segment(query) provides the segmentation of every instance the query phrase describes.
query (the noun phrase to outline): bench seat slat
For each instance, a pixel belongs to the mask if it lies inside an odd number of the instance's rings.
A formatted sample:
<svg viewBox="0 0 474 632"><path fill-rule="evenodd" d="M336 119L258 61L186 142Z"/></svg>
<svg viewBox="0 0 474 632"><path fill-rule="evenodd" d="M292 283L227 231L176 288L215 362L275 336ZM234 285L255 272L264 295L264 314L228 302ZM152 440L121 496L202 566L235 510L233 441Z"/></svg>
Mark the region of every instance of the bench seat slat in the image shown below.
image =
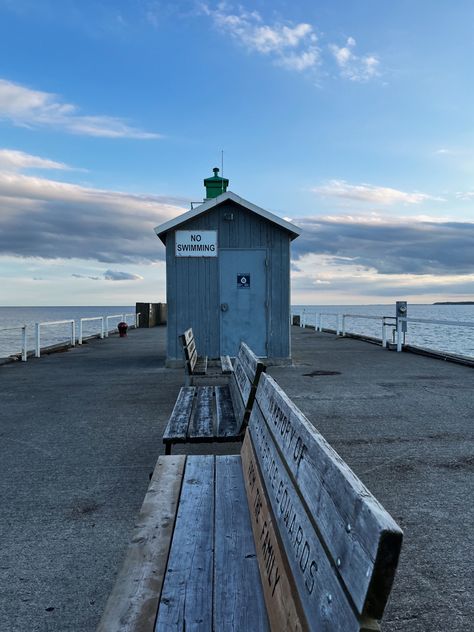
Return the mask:
<svg viewBox="0 0 474 632"><path fill-rule="evenodd" d="M173 533L186 457L181 455L159 458L134 528L132 539L124 562L113 589L96 632L110 632L114 630L125 632L136 632L140 630L153 630L157 610Z"/></svg>
<svg viewBox="0 0 474 632"><path fill-rule="evenodd" d="M247 506L242 470L242 462L240 456L216 456L215 523L214 596L214 630L224 630L230 632L266 632L269 628L249 513Z"/></svg>
<svg viewBox="0 0 474 632"><path fill-rule="evenodd" d="M180 391L168 423L163 436L163 440L166 440L170 438L181 440L185 439L190 421L194 398L195 392L196 391L195 387L182 387Z"/></svg>
<svg viewBox="0 0 474 632"><path fill-rule="evenodd" d="M216 409L217 435L219 437L234 437L239 433L240 425L237 421L233 409L231 396L228 386L220 386L215 387Z"/></svg>
<svg viewBox="0 0 474 632"><path fill-rule="evenodd" d="M226 375L230 374L234 371L232 363L230 358L227 354L226 356L220 356L221 367L222 373Z"/></svg>
<svg viewBox="0 0 474 632"><path fill-rule="evenodd" d="M197 388L196 402L193 417L189 426L188 436L191 438L208 438L212 437L214 433L213 412L213 386L205 386Z"/></svg>
<svg viewBox="0 0 474 632"><path fill-rule="evenodd" d="M215 465L213 456L188 456L185 471L183 484L171 549L154 632L165 632L189 630L212 630L212 596L214 534L213 530L214 516L214 477Z"/></svg>

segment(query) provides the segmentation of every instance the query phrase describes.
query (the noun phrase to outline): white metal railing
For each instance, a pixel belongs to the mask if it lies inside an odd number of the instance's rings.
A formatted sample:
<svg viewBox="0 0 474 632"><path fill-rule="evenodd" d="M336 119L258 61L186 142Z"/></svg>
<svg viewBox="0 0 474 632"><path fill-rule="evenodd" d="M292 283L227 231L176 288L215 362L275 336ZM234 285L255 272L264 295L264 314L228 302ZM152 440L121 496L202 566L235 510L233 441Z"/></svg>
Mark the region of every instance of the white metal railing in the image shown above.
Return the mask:
<svg viewBox="0 0 474 632"><path fill-rule="evenodd" d="M100 338L103 339L105 335L104 318L102 315L97 317L88 317L79 319L79 325L78 344L82 346L83 340L83 322L100 321L101 323L100 334Z"/></svg>
<svg viewBox="0 0 474 632"><path fill-rule="evenodd" d="M21 358L25 363L27 360L27 325L23 325L21 326L1 328L0 327L0 331L14 331L21 330L22 332Z"/></svg>
<svg viewBox="0 0 474 632"><path fill-rule="evenodd" d="M121 314L117 315L109 315L105 317L105 337L109 337L108 336L111 330L109 330L109 320L112 319L118 319L123 321L124 319L124 314Z"/></svg>
<svg viewBox="0 0 474 632"><path fill-rule="evenodd" d="M406 323L418 324L429 324L439 326L464 327L474 329L474 322L470 321L440 320L433 319L404 317L357 314L320 312L315 310L303 310L292 310L292 315L299 315L300 319L300 327L305 327L308 323L308 316L313 316L316 331L322 331L323 327L322 325L323 317L328 316L337 318L336 335L340 335L345 336L347 331L346 319L363 319L380 321L382 326L382 346L387 348L388 340L387 330L392 329L393 334L392 339L396 346L397 352L401 352L405 343Z"/></svg>
<svg viewBox="0 0 474 632"><path fill-rule="evenodd" d="M336 326L335 330L337 336L345 336L347 332L346 319L364 319L380 321L382 326L382 346L386 348L388 341L387 330L391 327L395 332L396 324L396 317L376 315L368 315L330 312L320 312L313 310L302 309L300 315L300 327L305 327L307 324L307 316L314 316L315 330L321 332L323 329L323 317L327 317L336 318Z"/></svg>
<svg viewBox="0 0 474 632"><path fill-rule="evenodd" d="M139 328L140 312L134 313L80 318L78 322L78 332L77 343L82 346L84 335L84 322L100 321L100 338L108 337L109 331L109 319L119 319L123 322L126 322L129 327L134 328ZM41 327L50 326L71 324L70 346L75 346L76 342L76 324L74 319L67 319L58 321L47 321L35 323L35 342L34 353L37 358L41 357ZM1 327L0 331L12 331L21 330L22 334L21 355L21 360L27 362L28 352L27 345L28 337L27 333L28 327L27 325L12 327ZM131 323L126 321L133 319Z"/></svg>
<svg viewBox="0 0 474 632"><path fill-rule="evenodd" d="M68 319L66 320L55 321L41 322L35 323L35 357L39 358L41 354L41 326L48 326L68 324L72 325L71 326L71 336L70 340L71 346L75 346L76 339L75 334L75 319Z"/></svg>
<svg viewBox="0 0 474 632"><path fill-rule="evenodd" d="M474 322L464 321L438 320L419 318L399 317L397 322L396 331L396 336L397 352L402 352L404 342L403 331L403 323L412 323L431 324L445 326L452 326L474 328Z"/></svg>

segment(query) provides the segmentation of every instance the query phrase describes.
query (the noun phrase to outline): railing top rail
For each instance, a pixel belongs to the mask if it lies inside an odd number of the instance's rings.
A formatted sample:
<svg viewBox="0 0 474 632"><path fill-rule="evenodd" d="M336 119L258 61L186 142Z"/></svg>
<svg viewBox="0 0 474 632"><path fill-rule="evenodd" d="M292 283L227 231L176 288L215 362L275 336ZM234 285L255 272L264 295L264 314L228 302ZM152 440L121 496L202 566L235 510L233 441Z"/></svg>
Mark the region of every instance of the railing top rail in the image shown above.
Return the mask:
<svg viewBox="0 0 474 632"><path fill-rule="evenodd" d="M115 315L107 315L106 318L122 318L123 314L117 314Z"/></svg>
<svg viewBox="0 0 474 632"><path fill-rule="evenodd" d="M73 319L66 319L68 320L51 321L47 321L35 323L42 326L45 325L51 325L66 324L70 324L75 322L75 320Z"/></svg>
<svg viewBox="0 0 474 632"><path fill-rule="evenodd" d="M80 318L80 321L90 321L101 320L105 317L101 316L98 316L94 317L86 317Z"/></svg>
<svg viewBox="0 0 474 632"><path fill-rule="evenodd" d="M26 323L25 325L20 325L12 327L0 327L0 331L9 331L21 329L25 329L27 327Z"/></svg>
<svg viewBox="0 0 474 632"><path fill-rule="evenodd" d="M356 314L345 313L341 314L345 317L356 318L366 319L379 320L387 319L391 318L395 319L396 317L377 315L368 315Z"/></svg>
<svg viewBox="0 0 474 632"><path fill-rule="evenodd" d="M419 318L401 317L400 316L399 321L403 322L412 323L423 323L441 325L445 325L467 327L474 327L474 322L461 321L441 320L436 320Z"/></svg>

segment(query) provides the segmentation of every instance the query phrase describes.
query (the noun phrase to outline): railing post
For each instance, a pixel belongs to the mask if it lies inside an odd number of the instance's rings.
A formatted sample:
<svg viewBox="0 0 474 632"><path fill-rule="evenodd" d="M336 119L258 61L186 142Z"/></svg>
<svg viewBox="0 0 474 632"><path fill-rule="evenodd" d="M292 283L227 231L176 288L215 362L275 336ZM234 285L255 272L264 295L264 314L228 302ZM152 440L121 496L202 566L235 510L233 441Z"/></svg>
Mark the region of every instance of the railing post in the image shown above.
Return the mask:
<svg viewBox="0 0 474 632"><path fill-rule="evenodd" d="M342 336L343 338L346 334L346 315L344 314L342 314Z"/></svg>
<svg viewBox="0 0 474 632"><path fill-rule="evenodd" d="M322 329L323 314L321 312L319 315L319 331L322 332L323 327Z"/></svg>
<svg viewBox="0 0 474 632"><path fill-rule="evenodd" d="M104 339L104 318L102 315L101 320L101 333L100 335L101 339Z"/></svg>
<svg viewBox="0 0 474 632"><path fill-rule="evenodd" d="M72 325L71 330L71 346L74 347L75 347L76 343L75 328L75 320L72 320L71 325Z"/></svg>
<svg viewBox="0 0 474 632"><path fill-rule="evenodd" d="M336 319L337 319L336 330L336 335L339 336L340 336L341 332L341 328L340 324L341 320L341 315L339 314L337 314Z"/></svg>
<svg viewBox="0 0 474 632"><path fill-rule="evenodd" d="M402 322L401 318L398 318L397 323L397 352L401 352L402 350Z"/></svg>
<svg viewBox="0 0 474 632"><path fill-rule="evenodd" d="M25 324L22 328L22 361L26 362L27 360L27 327Z"/></svg>
<svg viewBox="0 0 474 632"><path fill-rule="evenodd" d="M35 323L35 357L39 358L40 356L40 323Z"/></svg>
<svg viewBox="0 0 474 632"><path fill-rule="evenodd" d="M79 320L79 325L78 344L81 345L82 345L83 332L83 321L81 317Z"/></svg>
<svg viewBox="0 0 474 632"><path fill-rule="evenodd" d="M387 347L387 325L385 321L385 319L383 319L382 324L382 347L385 348Z"/></svg>
<svg viewBox="0 0 474 632"><path fill-rule="evenodd" d="M109 337L108 336L108 322L109 318L107 315L105 318L105 338Z"/></svg>

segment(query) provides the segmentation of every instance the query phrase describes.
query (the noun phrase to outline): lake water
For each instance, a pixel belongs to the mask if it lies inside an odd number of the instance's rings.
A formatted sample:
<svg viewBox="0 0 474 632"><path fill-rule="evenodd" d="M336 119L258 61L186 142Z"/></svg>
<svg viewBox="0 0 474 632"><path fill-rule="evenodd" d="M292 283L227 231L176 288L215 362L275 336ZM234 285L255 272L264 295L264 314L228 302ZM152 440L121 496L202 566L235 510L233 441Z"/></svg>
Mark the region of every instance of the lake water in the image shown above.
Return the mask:
<svg viewBox="0 0 474 632"><path fill-rule="evenodd" d="M79 318L113 315L120 315L120 318L110 319L109 328L116 327L123 314L130 314L135 312L135 306L91 307L0 307L0 358L21 352L22 333L20 327L27 324L28 348L33 350L35 342L35 323L61 320L74 319L76 323L76 337L78 334ZM62 325L46 326L41 328L41 347L63 342L70 340L71 332L71 324ZM101 325L100 321L83 322L83 336L99 333ZM18 328L11 331L2 331L2 329L11 327ZM128 317L127 322L131 323L132 319Z"/></svg>
<svg viewBox="0 0 474 632"><path fill-rule="evenodd" d="M21 325L28 325L29 349L34 348L34 323L39 322L75 319L77 336L79 318L131 313L136 309L131 306L96 307L0 307L0 356L5 357L9 355L19 353L21 349ZM406 342L413 345L466 356L474 358L474 328L446 326L440 325L409 323ZM408 317L474 323L474 305L448 305L442 306L414 304L408 304ZM301 306L295 305L292 309L296 314L304 308L308 311L307 324L315 324L315 316L308 312L356 314L382 316L395 316L395 305L327 305L323 306L311 305ZM60 325L41 328L41 347L66 341L70 338L71 325ZM382 338L381 322L349 318L346 324L347 331ZM100 332L100 321L84 324L84 336ZM324 316L323 327L336 329L336 316ZM111 329L118 323L119 319L109 321ZM5 327L18 327L13 331L1 331Z"/></svg>

